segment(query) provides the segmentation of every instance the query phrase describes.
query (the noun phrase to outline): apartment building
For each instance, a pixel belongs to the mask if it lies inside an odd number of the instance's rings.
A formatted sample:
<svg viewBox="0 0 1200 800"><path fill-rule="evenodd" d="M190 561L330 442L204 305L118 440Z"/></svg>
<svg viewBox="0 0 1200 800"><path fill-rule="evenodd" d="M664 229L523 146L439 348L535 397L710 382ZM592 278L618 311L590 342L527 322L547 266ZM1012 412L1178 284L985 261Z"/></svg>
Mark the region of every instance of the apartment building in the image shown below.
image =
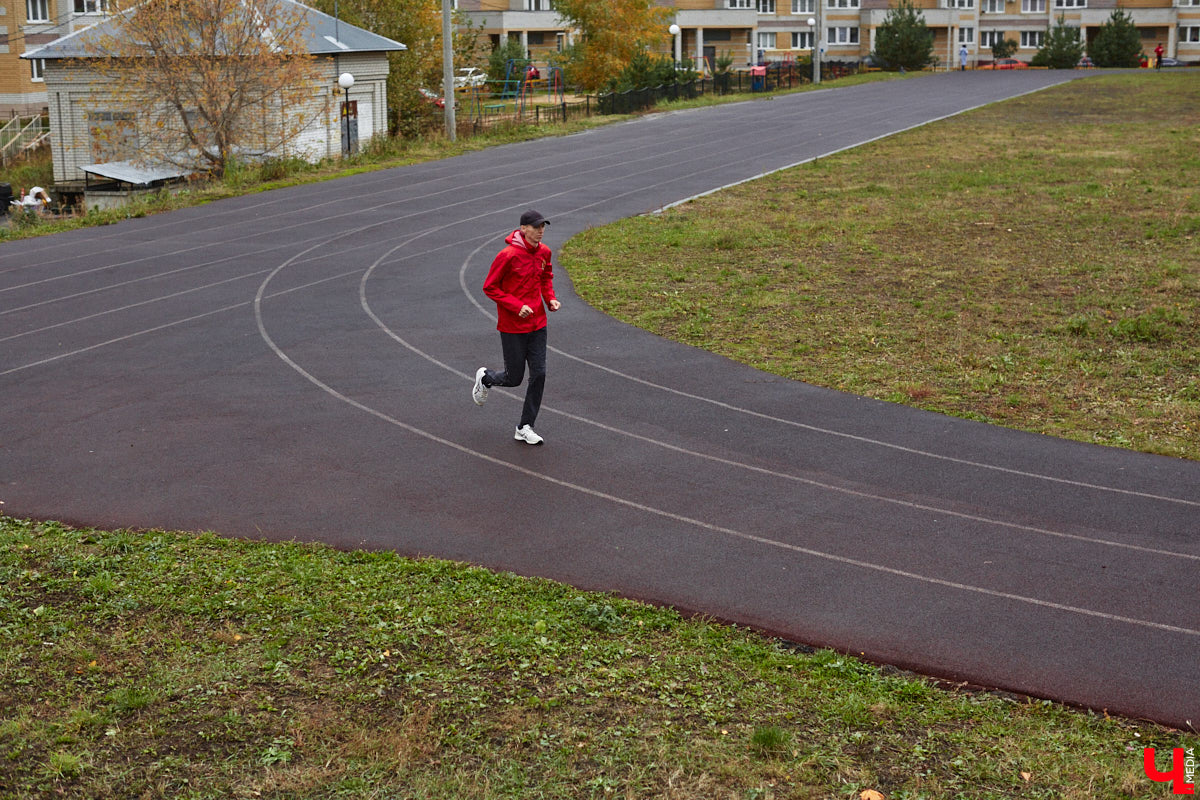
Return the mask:
<svg viewBox="0 0 1200 800"><path fill-rule="evenodd" d="M824 61L858 62L873 50L876 32L897 0L655 0L657 5L675 9L674 21L680 30L673 42L675 57L711 70L718 57L731 56L736 65L807 58L818 42ZM1160 42L1167 55L1200 63L1200 0L935 0L913 0L934 36L935 54L944 66L957 65L960 48L966 46L971 64L991 61L991 44L1000 39L1011 39L1019 43L1018 59L1030 61L1060 16L1090 40L1119 5L1131 16L1142 34L1143 50L1149 55ZM553 9L553 0L457 0L457 7L497 45L503 36L520 40L534 61L546 61L570 42L571 35Z"/></svg>
<svg viewBox="0 0 1200 800"><path fill-rule="evenodd" d="M40 113L47 108L47 94L44 82L45 63L40 60L22 60L19 56L102 19L108 0L0 0L0 118Z"/></svg>

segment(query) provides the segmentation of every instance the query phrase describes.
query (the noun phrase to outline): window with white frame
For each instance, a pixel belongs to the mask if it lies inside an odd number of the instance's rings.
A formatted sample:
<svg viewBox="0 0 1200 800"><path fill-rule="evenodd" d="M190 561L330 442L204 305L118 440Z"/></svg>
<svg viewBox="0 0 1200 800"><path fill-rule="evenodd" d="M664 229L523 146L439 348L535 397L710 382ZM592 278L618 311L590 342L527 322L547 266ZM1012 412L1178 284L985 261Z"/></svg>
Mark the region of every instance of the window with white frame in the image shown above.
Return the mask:
<svg viewBox="0 0 1200 800"><path fill-rule="evenodd" d="M792 0L792 15L816 14L816 0Z"/></svg>
<svg viewBox="0 0 1200 800"><path fill-rule="evenodd" d="M754 7L753 0L726 0L725 4L725 8L730 9L749 9Z"/></svg>
<svg viewBox="0 0 1200 800"><path fill-rule="evenodd" d="M1054 0L1054 7L1059 9L1078 8L1087 8L1087 0Z"/></svg>
<svg viewBox="0 0 1200 800"><path fill-rule="evenodd" d="M827 40L830 45L859 44L859 27L829 27L827 30Z"/></svg>
<svg viewBox="0 0 1200 800"><path fill-rule="evenodd" d="M1046 0L1022 0L1022 13L1046 13Z"/></svg>
<svg viewBox="0 0 1200 800"><path fill-rule="evenodd" d="M757 0L757 10L759 14L774 14L776 10L776 4L775 0Z"/></svg>
<svg viewBox="0 0 1200 800"><path fill-rule="evenodd" d="M36 82L44 81L45 59L30 59L31 69L31 79Z"/></svg>
<svg viewBox="0 0 1200 800"><path fill-rule="evenodd" d="M958 42L961 44L973 44L975 40L975 29L972 27L959 27Z"/></svg>
<svg viewBox="0 0 1200 800"><path fill-rule="evenodd" d="M1200 43L1200 26L1181 26L1179 29L1179 41L1183 43Z"/></svg>
<svg viewBox="0 0 1200 800"><path fill-rule="evenodd" d="M984 13L990 13L1001 14L1005 12L1005 0L982 0L981 5L981 11Z"/></svg>
<svg viewBox="0 0 1200 800"><path fill-rule="evenodd" d="M776 46L776 32L758 32L757 39L758 43L757 45L759 50L773 50Z"/></svg>
<svg viewBox="0 0 1200 800"><path fill-rule="evenodd" d="M860 8L860 0L827 0L827 8L835 9L838 8Z"/></svg>
<svg viewBox="0 0 1200 800"><path fill-rule="evenodd" d="M1020 48L1032 49L1042 48L1044 36L1044 31L1022 31L1020 34Z"/></svg>
<svg viewBox="0 0 1200 800"><path fill-rule="evenodd" d="M552 0L525 0L525 10L534 11L549 11L553 10L553 4Z"/></svg>
<svg viewBox="0 0 1200 800"><path fill-rule="evenodd" d="M792 49L813 49L814 34L811 32L793 32L791 35L792 45Z"/></svg>
<svg viewBox="0 0 1200 800"><path fill-rule="evenodd" d="M48 8L48 0L26 0L27 22L47 22L50 20Z"/></svg>
<svg viewBox="0 0 1200 800"><path fill-rule="evenodd" d="M974 0L945 0L945 8L969 9L974 8L975 4Z"/></svg>
<svg viewBox="0 0 1200 800"><path fill-rule="evenodd" d="M1191 6L1200 6L1200 0L1177 0L1177 5L1182 7Z"/></svg>
<svg viewBox="0 0 1200 800"><path fill-rule="evenodd" d="M90 14L101 13L107 10L107 0L74 0L74 13L79 14Z"/></svg>
<svg viewBox="0 0 1200 800"><path fill-rule="evenodd" d="M980 46L984 48L990 48L1003 41L1003 31L980 31Z"/></svg>

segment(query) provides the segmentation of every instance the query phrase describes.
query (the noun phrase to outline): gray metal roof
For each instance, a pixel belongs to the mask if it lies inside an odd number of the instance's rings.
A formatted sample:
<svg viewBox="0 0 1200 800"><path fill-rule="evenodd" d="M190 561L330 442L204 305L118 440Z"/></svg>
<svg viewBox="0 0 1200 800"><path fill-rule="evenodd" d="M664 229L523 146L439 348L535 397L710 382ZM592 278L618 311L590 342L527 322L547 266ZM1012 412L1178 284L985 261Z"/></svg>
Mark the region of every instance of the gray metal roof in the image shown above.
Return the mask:
<svg viewBox="0 0 1200 800"><path fill-rule="evenodd" d="M406 45L355 26L293 0L268 0L274 2L296 6L307 22L305 37L309 53L315 55L400 51L408 49ZM22 54L21 58L54 60L58 59L95 57L95 51L88 45L99 35L111 35L120 29L122 16L116 14L93 25L62 37L40 48Z"/></svg>
<svg viewBox="0 0 1200 800"><path fill-rule="evenodd" d="M120 161L100 164L93 164L80 167L83 172L134 185L148 185L156 181L184 177L196 171L170 165L144 164L132 161Z"/></svg>

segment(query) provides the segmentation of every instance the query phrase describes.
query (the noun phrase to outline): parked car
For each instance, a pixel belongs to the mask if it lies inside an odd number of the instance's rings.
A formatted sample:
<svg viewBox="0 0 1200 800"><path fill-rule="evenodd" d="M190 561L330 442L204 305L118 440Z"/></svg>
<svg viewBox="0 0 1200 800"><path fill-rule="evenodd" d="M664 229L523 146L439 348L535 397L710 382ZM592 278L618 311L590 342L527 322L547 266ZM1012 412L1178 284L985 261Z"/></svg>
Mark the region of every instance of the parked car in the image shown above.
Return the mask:
<svg viewBox="0 0 1200 800"><path fill-rule="evenodd" d="M1161 66L1164 67L1183 67L1188 66L1187 62L1182 61L1176 58L1167 56L1163 56Z"/></svg>
<svg viewBox="0 0 1200 800"><path fill-rule="evenodd" d="M444 98L432 91L425 88L418 88L418 91L426 101L440 109L444 109L445 105Z"/></svg>
<svg viewBox="0 0 1200 800"><path fill-rule="evenodd" d="M999 59L992 63L978 67L978 69L987 70L1007 70L1028 69L1028 65L1024 62L1010 58Z"/></svg>
<svg viewBox="0 0 1200 800"><path fill-rule="evenodd" d="M455 89L468 89L482 86L486 83L487 77L486 72L476 67L459 68L453 80Z"/></svg>

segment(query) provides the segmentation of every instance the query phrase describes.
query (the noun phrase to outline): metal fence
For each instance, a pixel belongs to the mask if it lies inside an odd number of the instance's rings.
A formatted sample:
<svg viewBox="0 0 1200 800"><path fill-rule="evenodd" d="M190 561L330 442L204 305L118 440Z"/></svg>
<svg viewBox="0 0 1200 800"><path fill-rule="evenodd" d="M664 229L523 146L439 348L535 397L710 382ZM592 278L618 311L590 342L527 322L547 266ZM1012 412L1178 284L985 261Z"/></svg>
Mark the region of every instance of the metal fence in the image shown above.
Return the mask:
<svg viewBox="0 0 1200 800"><path fill-rule="evenodd" d="M759 74L746 71L730 72L692 81L669 84L621 92L603 93L572 102L562 100L546 103L503 94L486 97L478 96L468 102L467 125L478 130L504 124L543 124L599 115L624 114L647 110L664 101L697 98L707 94L719 95L762 92L793 88L811 82L812 70L809 64L777 63L765 66ZM822 80L829 80L853 73L856 66L828 62L822 65Z"/></svg>

